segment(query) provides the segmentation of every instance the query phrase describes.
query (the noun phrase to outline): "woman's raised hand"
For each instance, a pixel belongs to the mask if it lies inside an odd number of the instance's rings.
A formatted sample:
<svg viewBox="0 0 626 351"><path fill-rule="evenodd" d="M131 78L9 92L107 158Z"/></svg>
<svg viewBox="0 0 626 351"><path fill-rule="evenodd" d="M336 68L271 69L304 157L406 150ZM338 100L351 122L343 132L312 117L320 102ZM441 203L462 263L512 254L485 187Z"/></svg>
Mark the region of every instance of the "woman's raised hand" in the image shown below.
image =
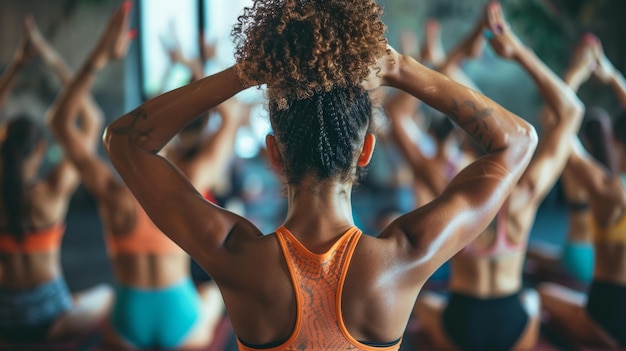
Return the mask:
<svg viewBox="0 0 626 351"><path fill-rule="evenodd" d="M594 76L604 83L606 84L610 83L613 78L615 74L616 70L614 66L604 53L602 45L600 41L596 37L596 40L594 48L593 53L597 66L594 72Z"/></svg>
<svg viewBox="0 0 626 351"><path fill-rule="evenodd" d="M569 69L581 75L583 82L587 80L593 71L597 70L598 64L597 65L596 53L597 47L599 43L598 39L592 34L585 34L580 42L573 51L572 59L570 64Z"/></svg>
<svg viewBox="0 0 626 351"><path fill-rule="evenodd" d="M22 67L28 64L33 57L35 56L36 52L33 47L33 45L29 31L28 19L33 17L27 16L24 22L23 32L21 37L20 42L14 54L14 61L18 66Z"/></svg>
<svg viewBox="0 0 626 351"><path fill-rule="evenodd" d="M388 85L389 79L393 79L394 75L398 75L401 55L388 44L388 53L378 58L375 64L370 67L369 75L360 85L366 90L373 90L381 86Z"/></svg>
<svg viewBox="0 0 626 351"><path fill-rule="evenodd" d="M43 61L48 64L52 64L59 59L57 52L54 50L42 35L33 17L29 15L24 20L26 30L30 39L31 44L34 51L39 54Z"/></svg>
<svg viewBox="0 0 626 351"><path fill-rule="evenodd" d="M118 7L110 18L106 28L103 32L93 53L93 65L98 68L104 67L108 62L121 58L125 56L130 42L134 33L129 30L130 11L133 3L129 0L126 0Z"/></svg>
<svg viewBox="0 0 626 351"><path fill-rule="evenodd" d="M489 41L495 52L501 57L505 59L515 59L518 54L524 47L522 43L511 29L505 18L500 5L498 2L492 2L487 6L486 13L486 25L485 36Z"/></svg>

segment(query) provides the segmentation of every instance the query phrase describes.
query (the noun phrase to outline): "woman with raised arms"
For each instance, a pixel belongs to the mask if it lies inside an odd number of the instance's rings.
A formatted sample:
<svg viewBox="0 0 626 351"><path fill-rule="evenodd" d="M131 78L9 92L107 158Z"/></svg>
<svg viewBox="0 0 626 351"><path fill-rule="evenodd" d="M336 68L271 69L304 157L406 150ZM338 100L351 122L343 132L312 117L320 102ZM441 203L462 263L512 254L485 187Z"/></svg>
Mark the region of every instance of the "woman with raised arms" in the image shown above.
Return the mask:
<svg viewBox="0 0 626 351"><path fill-rule="evenodd" d="M205 268L219 286L242 350L269 349L281 350L328 349L397 350L417 296L424 282L439 266L475 238L488 225L527 166L537 143L536 133L530 125L487 98L452 81L387 47L381 16L382 9L372 1L257 1L245 11L234 30L237 46L235 66L144 103L110 125L105 133L105 146L115 167L155 223ZM369 132L372 108L367 90L384 85L402 89L448 115L483 147L487 153L459 173L441 195L428 204L395 220L376 237L364 236L354 225L350 203L352 186L371 157L376 137ZM270 164L286 178L288 213L282 227L265 236L246 219L205 201L178 169L157 153L189 121L248 87L267 83L272 134L266 139Z"/></svg>

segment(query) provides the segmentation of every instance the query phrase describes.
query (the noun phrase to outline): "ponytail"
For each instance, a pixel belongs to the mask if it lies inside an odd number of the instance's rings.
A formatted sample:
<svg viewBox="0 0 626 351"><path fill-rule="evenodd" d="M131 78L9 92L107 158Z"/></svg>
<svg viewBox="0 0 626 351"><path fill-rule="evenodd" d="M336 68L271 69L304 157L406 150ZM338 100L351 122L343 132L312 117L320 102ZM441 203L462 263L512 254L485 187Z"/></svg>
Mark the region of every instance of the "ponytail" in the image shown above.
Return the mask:
<svg viewBox="0 0 626 351"><path fill-rule="evenodd" d="M611 132L611 118L605 110L597 107L592 107L587 110L580 133L582 138L586 142L589 153L596 159L609 169L612 174L617 174L619 171L616 163L617 161L613 148L610 144Z"/></svg>
<svg viewBox="0 0 626 351"><path fill-rule="evenodd" d="M2 194L2 201L8 217L8 231L21 241L25 238L26 228L24 222L24 213L27 207L26 200L26 186L23 173L24 163L27 158L34 152L38 144L43 138L43 132L32 120L26 117L19 117L10 121L6 127L6 136L0 147L0 154L2 165L2 180L1 184Z"/></svg>

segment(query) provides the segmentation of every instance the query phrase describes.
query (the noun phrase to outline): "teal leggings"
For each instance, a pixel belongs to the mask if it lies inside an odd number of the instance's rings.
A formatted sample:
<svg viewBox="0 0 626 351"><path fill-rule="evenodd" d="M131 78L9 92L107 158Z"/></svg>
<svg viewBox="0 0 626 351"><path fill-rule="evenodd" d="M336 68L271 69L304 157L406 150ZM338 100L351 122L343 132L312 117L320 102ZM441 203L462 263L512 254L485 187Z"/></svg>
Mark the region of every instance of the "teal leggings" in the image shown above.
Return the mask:
<svg viewBox="0 0 626 351"><path fill-rule="evenodd" d="M187 278L179 283L163 288L153 290L141 289L118 285L116 289L116 296L111 315L111 322L113 327L122 338L135 348L157 348L172 349L180 346L193 328L200 316L200 299L191 280Z"/></svg>
<svg viewBox="0 0 626 351"><path fill-rule="evenodd" d="M594 248L592 243L568 241L564 246L562 256L562 263L567 272L573 276L576 279L582 282L589 283L593 277L594 263Z"/></svg>

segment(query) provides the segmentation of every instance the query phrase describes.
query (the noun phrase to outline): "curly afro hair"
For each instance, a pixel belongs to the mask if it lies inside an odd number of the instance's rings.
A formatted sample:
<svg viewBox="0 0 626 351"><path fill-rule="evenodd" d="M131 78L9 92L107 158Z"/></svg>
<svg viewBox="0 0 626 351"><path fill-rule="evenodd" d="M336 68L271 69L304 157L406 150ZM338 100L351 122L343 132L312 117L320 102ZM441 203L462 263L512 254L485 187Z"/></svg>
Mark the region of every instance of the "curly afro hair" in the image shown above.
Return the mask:
<svg viewBox="0 0 626 351"><path fill-rule="evenodd" d="M374 67L376 59L387 53L386 28L381 19L382 8L372 0L256 0L251 8L245 8L232 32L236 47L235 55L239 77L249 85L267 84L269 98L277 102L279 107L287 108L287 101L307 99L318 93L328 92L335 87L357 86L368 76L370 67Z"/></svg>

